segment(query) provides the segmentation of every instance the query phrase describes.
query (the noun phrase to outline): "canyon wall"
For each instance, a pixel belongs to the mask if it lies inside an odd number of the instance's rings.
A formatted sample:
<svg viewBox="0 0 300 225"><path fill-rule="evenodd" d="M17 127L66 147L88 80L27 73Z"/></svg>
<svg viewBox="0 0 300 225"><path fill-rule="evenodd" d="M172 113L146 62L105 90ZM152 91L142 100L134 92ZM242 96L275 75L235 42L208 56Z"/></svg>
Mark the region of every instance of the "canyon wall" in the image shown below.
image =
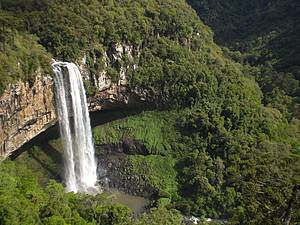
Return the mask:
<svg viewBox="0 0 300 225"><path fill-rule="evenodd" d="M57 119L55 104L53 81L52 76L43 74L37 70L34 83L20 81L7 87L4 93L0 97L0 157L6 157L19 148L24 144L56 123ZM107 68L116 62L121 60L124 55L132 57L133 48L129 46L121 44L116 44L111 47L110 52L106 52L102 58L105 64L103 69L96 72L91 72L84 56L79 64L82 75L86 86L94 90L91 94L87 89L88 97L89 111L95 111L123 106L129 104L129 97L132 96L127 89L127 71L130 67L134 68L137 66L130 64L121 66L118 70L118 80L114 82L107 76ZM99 60L95 57L94 61Z"/></svg>

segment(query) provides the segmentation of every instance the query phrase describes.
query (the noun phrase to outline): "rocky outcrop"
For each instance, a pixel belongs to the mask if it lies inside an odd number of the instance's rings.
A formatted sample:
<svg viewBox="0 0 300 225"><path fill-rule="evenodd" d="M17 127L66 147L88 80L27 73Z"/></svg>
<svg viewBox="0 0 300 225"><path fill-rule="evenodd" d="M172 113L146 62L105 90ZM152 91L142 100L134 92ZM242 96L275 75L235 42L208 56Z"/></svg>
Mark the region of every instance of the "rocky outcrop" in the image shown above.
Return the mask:
<svg viewBox="0 0 300 225"><path fill-rule="evenodd" d="M133 165L128 164L127 157L131 155L141 155L146 156L150 154L146 147L141 141L132 139L126 139L117 144L112 144L96 145L96 153L98 165L98 171L97 172L100 180L100 184L103 188L108 190L112 188L117 189L123 192L131 195L142 196L146 198L156 198L158 195L158 190L154 187L145 182L143 175L139 174L134 174L128 171L131 171L127 168Z"/></svg>
<svg viewBox="0 0 300 225"><path fill-rule="evenodd" d="M144 155L149 155L150 153L145 145L142 141L138 140L136 140L127 138L123 140L121 144L124 152L125 153L129 155L137 155L135 154Z"/></svg>
<svg viewBox="0 0 300 225"><path fill-rule="evenodd" d="M56 122L56 115L55 108L53 104L53 99L54 95L53 90L53 83L52 78L48 76L43 76L39 71L32 86L29 82L19 82L13 85L10 85L0 98L0 156L6 156L40 133L45 130Z"/></svg>
<svg viewBox="0 0 300 225"><path fill-rule="evenodd" d="M33 84L26 82L18 82L9 86L6 90L0 97L0 156L6 157L30 140L56 123L57 121L54 98L54 84L51 76L42 74L40 71L37 71L36 78ZM94 57L94 63L98 60L104 61L104 66L102 70L95 71L91 71L86 61L86 55L79 63L81 72L83 76L88 95L89 110L92 111L121 107L128 104L131 96L127 89L127 70L137 67L131 63L124 64L116 70L119 74L118 80L114 82L108 75L107 69L117 62L122 60L125 54L129 59L133 59L133 47L122 44L116 44L111 47L109 51L104 53L101 59Z"/></svg>

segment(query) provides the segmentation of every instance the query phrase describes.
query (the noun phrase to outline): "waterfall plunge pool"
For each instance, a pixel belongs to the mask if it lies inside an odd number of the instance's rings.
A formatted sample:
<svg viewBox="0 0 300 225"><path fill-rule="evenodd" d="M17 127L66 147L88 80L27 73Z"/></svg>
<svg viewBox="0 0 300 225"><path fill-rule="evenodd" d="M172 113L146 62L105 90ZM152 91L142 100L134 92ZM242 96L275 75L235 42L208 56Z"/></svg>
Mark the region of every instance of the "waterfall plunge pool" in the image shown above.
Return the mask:
<svg viewBox="0 0 300 225"><path fill-rule="evenodd" d="M127 194L116 189L110 189L108 192L109 195L112 200L113 203L124 205L131 209L135 216L137 216L141 214L147 210L147 206L149 205L149 200L145 198L137 196L132 196L134 195Z"/></svg>

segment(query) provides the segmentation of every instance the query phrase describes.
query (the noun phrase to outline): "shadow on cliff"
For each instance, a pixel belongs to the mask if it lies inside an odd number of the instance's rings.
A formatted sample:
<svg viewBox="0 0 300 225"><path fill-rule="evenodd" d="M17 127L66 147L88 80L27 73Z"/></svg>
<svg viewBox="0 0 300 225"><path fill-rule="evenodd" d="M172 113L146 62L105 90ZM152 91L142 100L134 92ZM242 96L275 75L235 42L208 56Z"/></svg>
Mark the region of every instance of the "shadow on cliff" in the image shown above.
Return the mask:
<svg viewBox="0 0 300 225"><path fill-rule="evenodd" d="M17 150L13 152L10 158L13 160L22 160L22 155L26 156L26 152L29 157L37 163L43 170L49 174L49 178L57 180L58 182L62 182L63 174L63 150L59 141L57 141L60 137L59 130L59 126L57 122L56 124L46 130L32 139ZM99 111L90 113L91 126L94 127L108 123L116 120L125 118L129 116L138 115L144 111L153 110L153 107L123 107L123 108Z"/></svg>
<svg viewBox="0 0 300 225"><path fill-rule="evenodd" d="M112 122L116 120L125 118L129 116L137 115L143 112L144 111L151 110L151 108L147 109L146 109L128 107L126 108L110 110L106 110L98 112L94 112L90 113L91 124L92 128L96 127L97 126Z"/></svg>
<svg viewBox="0 0 300 225"><path fill-rule="evenodd" d="M59 163L57 164L62 164L63 162L63 156L61 152L60 152L49 144L50 143L44 143L40 145L39 144L40 149L49 157L53 160L52 161Z"/></svg>
<svg viewBox="0 0 300 225"><path fill-rule="evenodd" d="M38 164L50 174L51 174L54 179L60 182L62 182L62 174L61 174L56 170L52 168L46 163L36 155L34 154L30 154L30 157L35 160ZM59 157L62 159L62 158L60 155Z"/></svg>
<svg viewBox="0 0 300 225"><path fill-rule="evenodd" d="M21 147L10 155L10 158L13 160L17 159L21 154L29 150L35 146L40 146L43 151L48 155L59 160L58 162L61 163L62 161L62 155L58 156L59 152L54 148L47 143L52 140L59 139L60 135L59 134L59 126L57 122L55 125L49 128L45 131L41 133L26 143ZM120 119L126 118L126 117L139 114L144 111L150 110L153 108L150 106L148 107L127 107L120 109L106 110L95 112L90 113L91 126L94 127Z"/></svg>
<svg viewBox="0 0 300 225"><path fill-rule="evenodd" d="M55 125L49 128L45 131L41 133L26 143L21 147L17 150L13 152L10 156L11 159L14 160L18 158L22 153L26 152L31 149L35 146L39 146L41 147L49 142L51 140L60 138L59 137L59 129L58 124L55 124ZM48 151L49 153L49 148Z"/></svg>

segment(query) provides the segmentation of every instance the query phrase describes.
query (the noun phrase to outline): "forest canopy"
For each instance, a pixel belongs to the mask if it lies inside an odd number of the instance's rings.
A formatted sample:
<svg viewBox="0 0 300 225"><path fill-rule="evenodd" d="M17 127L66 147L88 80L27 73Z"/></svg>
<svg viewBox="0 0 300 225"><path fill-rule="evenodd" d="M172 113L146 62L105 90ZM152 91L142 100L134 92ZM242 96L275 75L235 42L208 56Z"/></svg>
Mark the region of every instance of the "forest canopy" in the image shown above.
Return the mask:
<svg viewBox="0 0 300 225"><path fill-rule="evenodd" d="M282 57L273 64L266 60L257 65L257 58L251 62L252 52L239 52L235 49L221 48L213 41L213 31L203 23L192 8L183 0L151 0L145 1L123 0L76 0L72 1L56 0L2 0L0 6L0 93L10 84L20 80L33 80L37 73L51 75L50 58L78 62L87 54L87 62L92 72L100 72L103 68L99 59L117 43L132 45L137 52L132 61L124 59L121 63L134 63L138 68L128 70L129 90L141 89L145 91L150 102L156 106L157 110L113 123L94 130L94 139L96 144L120 143L125 134L121 133L124 129L130 137L143 141L149 150L149 157L132 156L128 161L131 173L145 173L144 182L162 191L168 200L164 207L157 207L138 221L133 222L128 209L119 205L113 205L102 196L86 196L64 193L62 185L52 181L44 187L38 183L32 172L11 162L1 164L0 195L0 224L7 224L88 224L147 224L147 220L154 224L169 224L181 224L184 215L227 220L229 224L281 224L289 220L292 225L300 221L299 199L300 165L300 125L298 107L299 82L294 69L281 69L280 64L286 58ZM215 11L211 11L207 1L200 1L204 6L204 22L211 23L218 36L222 25L214 20L224 8L219 1L214 1ZM116 77L120 72L120 65L111 64L109 74ZM237 19L223 15L231 21L233 25ZM153 169L145 172L143 164ZM164 186L158 182L158 178L166 181ZM263 3L254 7L265 7ZM194 0L192 6L199 4ZM294 32L290 37L296 38Z"/></svg>

